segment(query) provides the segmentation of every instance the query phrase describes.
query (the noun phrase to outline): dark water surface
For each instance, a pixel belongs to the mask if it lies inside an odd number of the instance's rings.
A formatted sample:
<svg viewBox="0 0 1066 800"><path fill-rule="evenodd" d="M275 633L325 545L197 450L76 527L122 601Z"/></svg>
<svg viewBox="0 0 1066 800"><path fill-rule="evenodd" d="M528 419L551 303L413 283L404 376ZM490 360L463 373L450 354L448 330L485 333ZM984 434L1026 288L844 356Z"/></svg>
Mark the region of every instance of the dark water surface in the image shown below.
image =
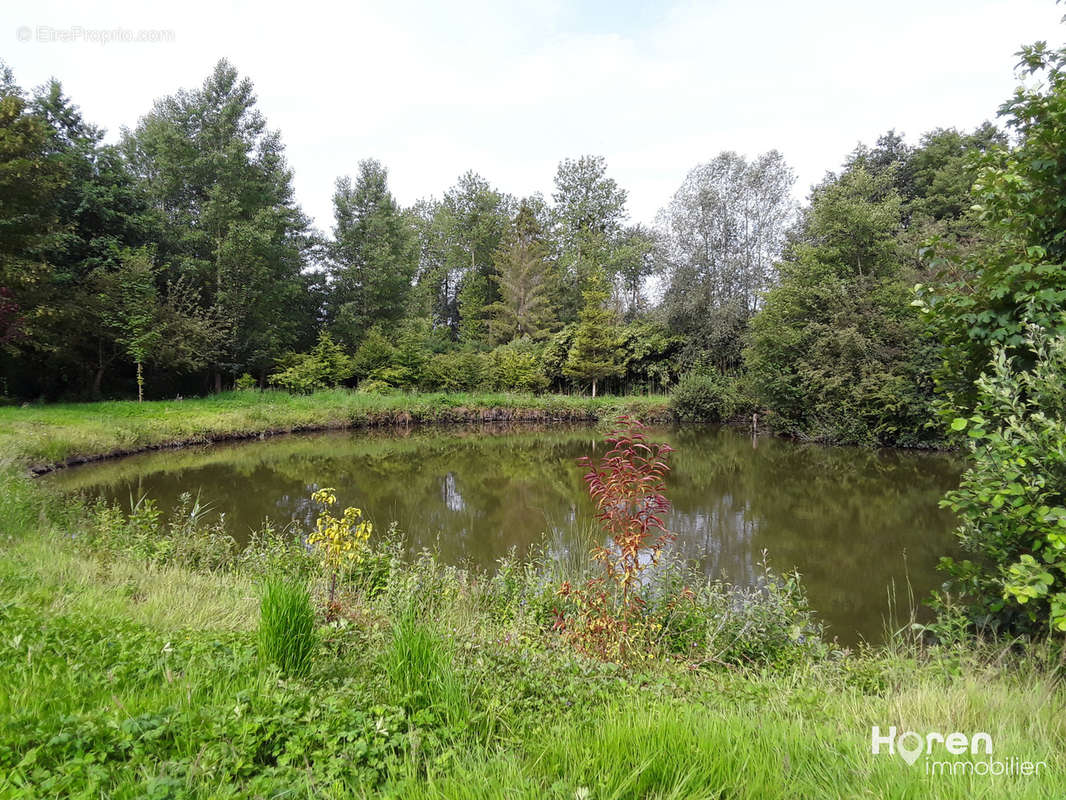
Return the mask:
<svg viewBox="0 0 1066 800"><path fill-rule="evenodd" d="M288 436L269 440L147 454L65 470L44 478L61 488L127 503L145 492L167 512L182 492L196 492L217 511L225 513L229 530L240 540L269 517L278 526L294 521L309 527L315 516L308 497L317 487L336 486L339 504L360 506L381 529L396 520L415 550L432 547L447 561L490 567L513 546L521 553L550 536L557 542L573 542L592 514L576 459L603 451L602 433L590 427L458 427ZM952 516L936 506L939 498L957 482L961 464L952 455L823 447L749 436L730 429L695 426L653 431L675 448L667 492L673 504L668 526L678 535L674 546L699 563L707 575L744 583L755 580L765 550L774 569L800 571L813 606L841 642L881 640L892 584L905 611L909 586L920 600L941 580L934 569L939 556L952 551Z"/></svg>

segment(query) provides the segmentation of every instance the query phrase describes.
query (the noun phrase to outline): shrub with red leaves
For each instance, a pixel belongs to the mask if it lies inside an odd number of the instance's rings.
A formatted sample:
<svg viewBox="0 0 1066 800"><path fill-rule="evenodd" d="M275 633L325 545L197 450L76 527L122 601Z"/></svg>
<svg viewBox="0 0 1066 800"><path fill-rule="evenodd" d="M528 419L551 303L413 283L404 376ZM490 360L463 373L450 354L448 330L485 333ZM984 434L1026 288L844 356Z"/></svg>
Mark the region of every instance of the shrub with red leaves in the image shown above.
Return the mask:
<svg viewBox="0 0 1066 800"><path fill-rule="evenodd" d="M586 456L578 462L590 469L584 478L596 507L596 517L609 541L593 549L593 558L604 566L604 574L587 581L584 587L576 588L565 582L558 593L575 605L577 612L568 619L561 613L557 615L556 628L562 630L583 650L607 659L625 659L634 645L642 620L641 576L646 569L658 562L664 547L673 537L665 527L665 515L671 506L665 494L665 479L669 469L667 458L672 449L667 444L649 441L642 424L630 416L619 417L607 441L611 446L598 464Z"/></svg>

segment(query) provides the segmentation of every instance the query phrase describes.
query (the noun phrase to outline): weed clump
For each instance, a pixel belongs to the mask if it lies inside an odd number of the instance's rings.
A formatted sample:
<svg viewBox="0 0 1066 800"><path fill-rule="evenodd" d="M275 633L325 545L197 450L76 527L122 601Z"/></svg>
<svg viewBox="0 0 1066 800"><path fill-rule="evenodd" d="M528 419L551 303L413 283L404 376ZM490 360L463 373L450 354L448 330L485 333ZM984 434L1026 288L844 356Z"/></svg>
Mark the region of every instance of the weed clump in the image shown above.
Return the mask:
<svg viewBox="0 0 1066 800"><path fill-rule="evenodd" d="M283 578L273 577L266 581L261 599L258 638L260 657L265 664L271 664L279 668L283 674L295 677L305 676L310 670L318 640L315 628L315 611L307 586Z"/></svg>

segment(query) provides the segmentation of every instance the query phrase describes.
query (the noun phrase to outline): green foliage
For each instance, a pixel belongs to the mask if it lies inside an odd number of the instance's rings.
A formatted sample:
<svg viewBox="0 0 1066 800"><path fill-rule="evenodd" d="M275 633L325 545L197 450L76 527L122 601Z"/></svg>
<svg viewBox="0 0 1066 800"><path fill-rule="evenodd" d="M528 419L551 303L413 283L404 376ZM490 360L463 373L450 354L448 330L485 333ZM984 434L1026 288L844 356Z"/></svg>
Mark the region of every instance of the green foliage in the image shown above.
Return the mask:
<svg viewBox="0 0 1066 800"><path fill-rule="evenodd" d="M369 388L471 390L481 387L522 390L665 391L681 373L711 365L723 372L744 372L741 345L770 285L793 211L791 171L776 150L749 160L728 151L690 171L654 229L627 224L627 193L609 174L604 157L588 155L559 162L551 198L509 196L476 173L466 172L442 195L402 209L390 190L386 166L368 159L336 183L332 236L322 239L296 205L282 141L258 108L253 84L223 59L200 85L163 98L113 147L53 80L26 97L5 67L0 92L0 371L5 394L21 398L132 393L147 383L158 396L216 393L243 374L302 394L348 381L343 355L353 355L352 375ZM844 172L821 185L787 249L785 283L796 264L816 261L841 283L842 296L869 299L887 284L931 283L918 258L918 244L933 236L967 254L998 238L1004 265L1032 265L1038 286L1025 283L1023 266L1007 287L1046 310L1057 302L1052 256L1030 255L1024 247L1054 245L986 233L984 219L1011 217L1010 182L995 178L997 168L1023 177L1049 209L1054 199L1054 106L1058 90L1058 56L1036 48L1026 55L1027 67L1049 77L1048 88L1020 93L1009 110L1024 141L1013 155L995 129L931 131L913 148L893 132L851 154ZM930 349L896 313L895 298L874 298L888 308L851 308L834 318L835 297L802 297L775 318L804 341L768 344L786 367L780 386L767 384L780 364L760 355L752 381L785 430L813 438L901 444L926 444L933 436L914 432L924 423ZM980 215L970 211L971 154L989 152ZM841 370L813 377L808 364L791 365L811 349L842 360ZM979 339L996 326L986 314L972 329ZM653 309L646 289L663 287L663 303ZM817 412L801 419L796 394ZM986 293L1005 304L1002 280ZM153 274L131 274L131 257ZM328 336L344 351L325 353ZM540 345L531 364L527 338Z"/></svg>
<svg viewBox="0 0 1066 800"><path fill-rule="evenodd" d="M129 513L102 502L93 507L93 523L86 528L83 538L74 543L93 551L103 552L115 557L124 556L155 565L174 564L187 568L209 571L232 569L239 555L236 542L226 530L223 516L212 514L210 508L201 503L199 496L184 493L170 515L165 520L153 500L143 495L131 500Z"/></svg>
<svg viewBox="0 0 1066 800"><path fill-rule="evenodd" d="M683 421L718 422L731 418L737 409L737 402L732 384L728 378L716 372L691 372L683 375L671 392L671 407L676 417Z"/></svg>
<svg viewBox="0 0 1066 800"><path fill-rule="evenodd" d="M421 378L421 388L431 391L444 391L451 392L472 391L486 384L485 375L486 363L482 354L468 350L435 354L428 359L423 368Z"/></svg>
<svg viewBox="0 0 1066 800"><path fill-rule="evenodd" d="M1066 139L1066 50L1049 51L1043 43L1022 50L1022 69L1039 80L1018 88L1013 98L1002 106L999 113L1019 136L1017 147L992 146L980 161L981 169L973 187L978 217L989 230L988 243L972 252L955 253L948 249L939 253L937 263L946 273L940 284L918 284L918 305L926 312L943 346L943 365L937 375L938 387L945 397L945 414L968 413L976 404L975 380L986 367L995 348L1004 347L1010 355L1020 357L1023 369L1035 356L1027 347L1026 327L1032 323L1050 332L1066 330L1060 313L1066 305L1066 246L1062 234L1066 218L1061 196L1066 170L1061 155Z"/></svg>
<svg viewBox="0 0 1066 800"><path fill-rule="evenodd" d="M613 278L617 294L624 305L625 319L633 322L648 311L648 300L644 290L646 280L656 274L659 267L658 261L660 240L656 232L638 224L627 228L623 231L608 258L607 271Z"/></svg>
<svg viewBox="0 0 1066 800"><path fill-rule="evenodd" d="M592 395L596 395L597 383L605 378L622 374L624 370L619 349L618 331L611 311L605 307L607 295L603 277L599 272L588 278L588 287L583 294L584 306L581 311L579 323L574 333L573 342L562 370L564 375L582 383L591 383Z"/></svg>
<svg viewBox="0 0 1066 800"><path fill-rule="evenodd" d="M318 642L315 627L314 609L307 586L280 578L272 578L267 580L262 592L258 633L259 656L264 663L274 665L285 675L296 677L305 676L310 670Z"/></svg>
<svg viewBox="0 0 1066 800"><path fill-rule="evenodd" d="M283 368L270 377L270 382L295 392L308 393L321 389L335 387L347 380L356 372L356 361L346 353L340 345L336 343L328 332L323 331L319 336L318 342L310 352L305 354L290 354L279 361Z"/></svg>
<svg viewBox="0 0 1066 800"><path fill-rule="evenodd" d="M245 372L236 379L234 383L234 389L238 391L249 391L255 389L257 385L255 378L249 373Z"/></svg>
<svg viewBox="0 0 1066 800"><path fill-rule="evenodd" d="M161 313L156 285L156 272L149 252L143 250L124 254L120 268L115 274L115 295L107 298L106 318L118 331L117 339L137 368L138 399L143 401L143 364L155 356L163 337Z"/></svg>
<svg viewBox="0 0 1066 800"><path fill-rule="evenodd" d="M760 295L773 284L775 263L780 257L787 229L795 210L790 190L796 178L778 151L771 150L750 161L735 152L723 152L710 162L693 167L662 213L663 239L660 255L667 279L661 310L670 332L683 338L687 366L711 359L720 371L736 370L741 365L741 351L746 323L759 306Z"/></svg>
<svg viewBox="0 0 1066 800"><path fill-rule="evenodd" d="M908 270L900 261L895 236L900 228L901 200L886 174L876 178L859 165L837 179L828 181L815 192L804 235L780 265L781 283L767 294L762 310L752 319L745 359L750 383L759 403L767 410L773 429L804 438L845 443L920 446L936 442L938 434L928 426L932 420L932 376L937 352L920 316L910 305Z"/></svg>
<svg viewBox="0 0 1066 800"><path fill-rule="evenodd" d="M1021 68L1042 80L1020 87L999 112L1019 135L1016 147L993 144L979 161L980 171L973 187L976 214L989 231L988 240L969 252L940 251L939 260L949 279L942 285L918 285L915 305L921 308L945 346L936 386L943 396L941 410L955 432L966 432L971 450L970 467L958 488L943 501L960 516L959 539L974 560L943 559L954 595L936 599L942 626L958 608L972 626L1030 633L1066 630L1066 439L1064 379L1066 372L1066 283L1062 185L1066 172L1060 156L1066 139L1066 50L1050 51L1041 43L1021 51Z"/></svg>
<svg viewBox="0 0 1066 800"><path fill-rule="evenodd" d="M395 387L384 381L376 378L367 378L360 382L358 388L358 393L362 395L389 396L401 393Z"/></svg>
<svg viewBox="0 0 1066 800"><path fill-rule="evenodd" d="M547 334L553 322L550 293L551 277L547 260L548 249L544 241L544 235L529 204L522 203L506 237L495 255L494 261L497 273L494 277L498 288L499 299L485 309L490 314L489 327L492 339L498 343L506 343L520 337L542 338Z"/></svg>
<svg viewBox="0 0 1066 800"><path fill-rule="evenodd" d="M379 371L388 368L395 356L395 348L380 326L373 326L362 340L354 356L355 376L361 380L377 375Z"/></svg>
<svg viewBox="0 0 1066 800"><path fill-rule="evenodd" d="M971 461L958 490L950 492L942 502L960 517L958 535L964 549L973 555L976 561L944 559L941 566L952 576L951 590L965 603L970 622L980 627L1039 632L1066 630L1066 336L1059 334L1053 338L1034 326L1029 329L1022 346L1036 358L1030 369L1022 369L1019 357L1009 357L1005 347L997 348L989 371L977 380L977 406L971 416L955 418L951 429L967 435Z"/></svg>
<svg viewBox="0 0 1066 800"><path fill-rule="evenodd" d="M537 393L544 391L550 383L542 370L540 355L541 349L528 338L522 338L496 348L485 357L485 383L487 387L495 390Z"/></svg>
<svg viewBox="0 0 1066 800"><path fill-rule="evenodd" d="M434 324L447 331L452 340L458 338L476 348L488 344L488 324L493 313L488 309L501 298L497 289L495 260L513 212L513 199L492 188L486 180L470 170L461 176L440 201L430 200L420 201L412 211L412 219L419 232L420 262L415 295L419 314L428 316Z"/></svg>
<svg viewBox="0 0 1066 800"><path fill-rule="evenodd" d="M1046 760L1044 774L995 786L997 798L1063 794L1061 747L1063 686L1057 679L1058 649L1033 642L1022 656L1002 647L826 653L801 611L788 579L743 593L702 589L694 572L672 571L652 581L645 599L665 619L656 656L630 668L591 661L559 645L543 612L543 585L561 566L558 553L548 553L492 578L445 566L429 555L408 562L391 550L374 593L360 594L366 575L352 576L353 614L327 628L307 675L285 681L262 669L257 641L254 586L234 575L204 574L95 551L72 553L68 541L81 539L81 514L40 516L39 507L57 507L42 484L12 470L0 474L4 512L31 523L0 551L0 663L5 691L0 694L0 792L12 795L223 798L281 794L445 798L703 797L722 793L777 798L880 794L965 800L986 790L985 776L945 776L934 781L899 758L870 759L869 719L957 719L982 730L994 713L996 757ZM170 591L166 605L150 594L161 585ZM697 600L683 607L686 585Z"/></svg>
<svg viewBox="0 0 1066 800"><path fill-rule="evenodd" d="M820 660L826 655L826 646L822 638L823 628L810 606L798 574L779 575L765 563L759 564L759 583L750 587L737 586L724 581L700 581L675 562L666 563L646 596L649 612L663 621L659 641L666 652L684 656L694 664L705 667L712 663L744 665L757 664L780 669Z"/></svg>
<svg viewBox="0 0 1066 800"><path fill-rule="evenodd" d="M412 607L401 612L393 625L389 642L382 656L383 670L387 678L392 702L413 713L429 711L447 723L458 727L466 723L469 716L468 700L466 690L451 663L453 658L449 644L424 622L420 621Z"/></svg>
<svg viewBox="0 0 1066 800"><path fill-rule="evenodd" d="M369 380L395 388L412 389L424 382L424 370L433 353L432 334L426 330L423 320L408 320L388 336L381 326L373 327L364 338L354 356L354 373L364 383Z"/></svg>
<svg viewBox="0 0 1066 800"><path fill-rule="evenodd" d="M583 307L587 306L585 292L606 290L600 285L589 285L605 277L602 273L611 261L619 240L626 214L627 192L608 176L606 161L602 156L585 155L575 159L565 159L559 163L554 180L555 217L558 227L558 280L554 281L555 297L553 303L565 324L575 321Z"/></svg>
<svg viewBox="0 0 1066 800"><path fill-rule="evenodd" d="M685 342L681 337L669 335L664 326L653 322L635 321L620 328L619 345L623 355L625 371L622 377L627 392L637 387L650 391L663 391L676 380L679 367L679 353Z"/></svg>
<svg viewBox="0 0 1066 800"><path fill-rule="evenodd" d="M53 221L50 217L53 199L68 179L62 160L49 150L51 132L46 121L32 111L19 89L13 85L12 77L6 65L0 65L5 77L4 85L0 89L0 195L3 199L0 203L0 253L7 259L20 253L27 245L48 232Z"/></svg>
<svg viewBox="0 0 1066 800"><path fill-rule="evenodd" d="M416 261L415 242L409 220L401 211L388 188L386 169L377 161L365 160L359 163L359 173L354 183L347 177L338 180L333 200L335 213L334 243L331 248L331 275L333 282L328 305L331 329L339 341L350 348L356 347L373 324L391 325L399 322L405 310Z"/></svg>
<svg viewBox="0 0 1066 800"><path fill-rule="evenodd" d="M314 311L308 304L314 299L303 271L308 244L308 221L293 202L292 175L286 165L279 134L270 130L257 107L253 84L223 59L199 88L162 98L123 139L123 152L129 167L153 208L166 209L160 220L159 254L172 277L189 282L199 294L201 308L211 308L227 327L211 357L209 366L220 374L236 375L246 370L262 375L282 353L297 348Z"/></svg>

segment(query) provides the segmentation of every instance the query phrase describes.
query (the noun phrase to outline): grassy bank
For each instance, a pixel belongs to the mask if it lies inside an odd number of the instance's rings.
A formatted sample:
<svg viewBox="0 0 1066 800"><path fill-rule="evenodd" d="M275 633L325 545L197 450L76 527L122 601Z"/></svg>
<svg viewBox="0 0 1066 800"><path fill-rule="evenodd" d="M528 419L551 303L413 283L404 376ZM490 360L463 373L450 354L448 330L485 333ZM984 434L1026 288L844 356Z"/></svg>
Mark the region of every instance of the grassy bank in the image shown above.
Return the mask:
<svg viewBox="0 0 1066 800"><path fill-rule="evenodd" d="M133 514L72 504L26 476L26 459L0 466L0 797L142 797L667 798L1052 798L1066 795L1066 693L1058 678L1059 657L1050 646L1032 645L1023 656L1002 644L924 647L913 641L864 652L842 652L821 641L798 588L771 582L763 592L741 592L719 584L697 585L684 613L673 613L676 594L648 599L669 609L669 623L651 639L645 656L622 667L583 656L553 628L559 583L581 578L582 559L563 564L557 553L504 563L492 577L441 565L431 554L409 564L391 535L375 532L370 552L342 576L335 619L318 618L314 659L307 674L286 675L260 656L259 601L265 579L280 576L309 585L320 609L329 582L297 541L267 533L238 549L217 521L188 510L160 520L146 506ZM928 774L924 756L911 766L899 757L869 752L871 727L991 735L994 760L1044 762L1039 775L974 775L985 754L936 755L963 765L953 774ZM104 435L84 407L67 407L96 437ZM28 460L49 445L43 441L23 451Z"/></svg>
<svg viewBox="0 0 1066 800"><path fill-rule="evenodd" d="M558 575L512 564L493 579L445 567L428 557L412 566L390 556L386 544L370 562L377 567L346 582L344 616L319 630L322 640L309 675L285 678L258 658L256 632L260 584L274 558L296 573L309 567L300 554L268 543L226 562L210 525L184 530L181 546L156 544L179 535L173 523L145 541L141 523L63 504L10 465L2 472L0 578L0 797L337 797L534 798L1057 797L1066 792L1064 700L1049 652L1033 652L1024 663L1003 650L897 648L849 655L825 647L769 645L769 620L752 615L743 658L732 634L682 657L664 652L627 669L584 658L552 632L544 613ZM870 725L925 731L989 732L996 757L1048 762L1039 777L929 776L922 764L870 753Z"/></svg>
<svg viewBox="0 0 1066 800"><path fill-rule="evenodd" d="M126 454L146 449L307 430L337 429L426 422L536 421L594 421L626 411L650 422L670 419L666 396L599 397L554 395L493 394L414 394L374 395L334 389L307 395L292 395L286 392L229 392L203 398L135 403L130 401L0 407L0 454L37 469L102 456Z"/></svg>

